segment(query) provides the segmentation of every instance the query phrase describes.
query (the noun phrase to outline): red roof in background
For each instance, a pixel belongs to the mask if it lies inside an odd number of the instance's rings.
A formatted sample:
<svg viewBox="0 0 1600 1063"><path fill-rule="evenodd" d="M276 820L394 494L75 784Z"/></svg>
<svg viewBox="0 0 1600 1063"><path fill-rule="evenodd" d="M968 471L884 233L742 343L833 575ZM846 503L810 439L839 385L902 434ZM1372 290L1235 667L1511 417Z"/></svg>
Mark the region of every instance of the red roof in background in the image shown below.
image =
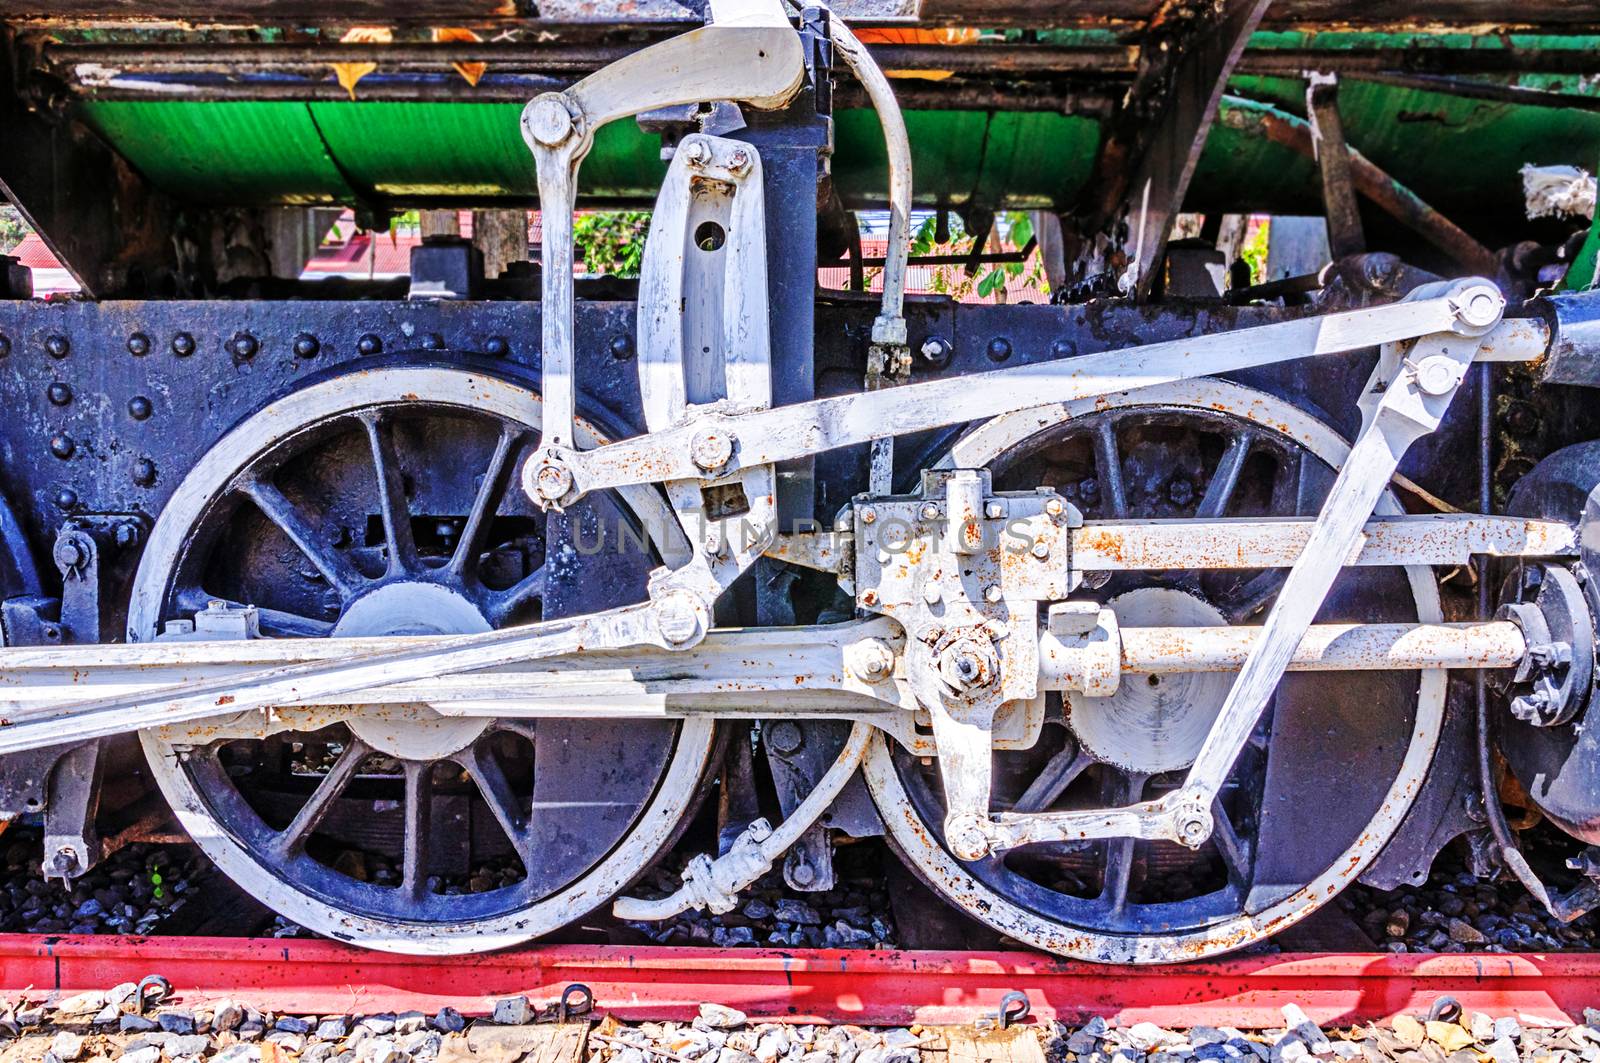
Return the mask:
<svg viewBox="0 0 1600 1063"><path fill-rule="evenodd" d="M22 265L36 269L58 269L62 268L59 262L37 234L29 232L18 246L12 249L8 254L19 259Z"/></svg>

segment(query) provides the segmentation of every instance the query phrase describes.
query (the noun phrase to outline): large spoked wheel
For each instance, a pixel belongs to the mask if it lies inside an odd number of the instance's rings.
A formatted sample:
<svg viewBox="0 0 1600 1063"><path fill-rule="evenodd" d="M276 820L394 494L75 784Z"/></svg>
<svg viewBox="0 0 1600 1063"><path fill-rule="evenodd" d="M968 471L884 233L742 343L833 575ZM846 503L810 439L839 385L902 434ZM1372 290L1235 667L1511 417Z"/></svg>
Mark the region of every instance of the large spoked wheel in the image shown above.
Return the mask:
<svg viewBox="0 0 1600 1063"><path fill-rule="evenodd" d="M337 711L286 709L141 732L157 782L190 835L227 874L268 906L320 933L391 951L453 953L495 949L550 932L605 902L654 861L691 810L715 737L708 722L490 719L447 715L419 703ZM651 568L681 562L687 546L662 498L648 487L605 494L548 517L521 496L514 471L538 441L539 397L519 383L458 368L400 365L341 374L295 391L242 422L189 473L156 524L136 578L129 619L129 640L145 640L216 601L256 605L265 637L374 636L467 633L643 601ZM590 448L601 440L580 422L577 443Z"/></svg>
<svg viewBox="0 0 1600 1063"><path fill-rule="evenodd" d="M1101 962L1157 964L1234 950L1282 929L1324 904L1362 872L1396 829L1428 769L1442 725L1446 673L1430 672L1295 673L1285 677L1216 803L1216 834L1198 853L1173 843L1119 840L1027 846L971 862L958 861L943 845L944 804L935 761L925 764L883 735L869 754L866 776L896 846L929 884L971 915L1014 938L1054 952ZM1197 380L1019 414L987 423L959 441L946 465L991 468L997 490L1051 485L1078 504L1088 519L1205 518L1315 515L1349 446L1328 427L1287 402L1225 381ZM1043 735L1032 749L995 752L992 810L1039 811L1114 807L1158 797L1179 787L1231 685L1231 673L1125 677L1113 697L1052 699ZM1115 573L1092 592L1128 625L1203 626L1260 622L1282 583L1284 570ZM1336 583L1318 621L1438 622L1438 591L1429 568L1348 568ZM1378 512L1398 513L1398 503L1386 494Z"/></svg>

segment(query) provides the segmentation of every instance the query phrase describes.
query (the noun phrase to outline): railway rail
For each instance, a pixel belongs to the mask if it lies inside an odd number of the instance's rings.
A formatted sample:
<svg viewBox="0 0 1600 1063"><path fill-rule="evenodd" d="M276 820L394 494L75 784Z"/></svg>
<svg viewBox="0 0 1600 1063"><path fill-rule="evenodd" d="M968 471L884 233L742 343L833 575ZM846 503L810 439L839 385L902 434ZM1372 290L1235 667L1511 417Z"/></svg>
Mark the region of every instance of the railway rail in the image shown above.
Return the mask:
<svg viewBox="0 0 1600 1063"><path fill-rule="evenodd" d="M553 945L442 960L378 953L323 940L0 935L0 996L57 999L159 974L171 984L176 1004L226 998L287 1014L369 1014L454 1007L466 1016L487 1015L497 999L525 995L536 1007L558 1002L567 986L580 983L592 992L595 1013L631 1021L692 1019L706 1001L736 1008L756 1020L884 1026L969 1023L994 1016L1008 993L1025 993L1034 1021L1082 1022L1095 1015L1124 1024L1146 1022L1177 1029L1201 1025L1261 1029L1283 1025L1283 1006L1294 1003L1322 1026L1391 1021L1396 1016L1426 1014L1440 997L1451 997L1465 1009L1515 1017L1525 1025L1573 1025L1600 999L1600 954L1392 955L1377 953L1281 953L1151 967L1089 964L1033 952L769 950Z"/></svg>

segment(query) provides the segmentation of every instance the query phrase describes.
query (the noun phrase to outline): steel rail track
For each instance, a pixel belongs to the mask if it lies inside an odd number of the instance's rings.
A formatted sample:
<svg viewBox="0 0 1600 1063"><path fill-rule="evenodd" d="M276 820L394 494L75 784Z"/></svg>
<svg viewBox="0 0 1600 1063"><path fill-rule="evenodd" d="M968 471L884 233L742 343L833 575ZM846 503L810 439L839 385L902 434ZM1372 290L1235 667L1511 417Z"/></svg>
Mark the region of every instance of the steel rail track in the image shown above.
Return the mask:
<svg viewBox="0 0 1600 1063"><path fill-rule="evenodd" d="M1600 953L1476 954L1289 953L1160 966L1114 967L1063 960L1033 952L777 950L566 945L538 946L487 955L434 958L381 954L330 941L233 938L0 935L0 994L64 996L159 974L170 981L179 1002L225 997L281 1012L309 1014L433 1010L449 1004L469 1015L488 1013L495 998L522 994L538 1005L553 1003L572 982L593 991L596 1012L634 1021L692 1019L700 1002L719 1001L763 1020L888 1025L966 1023L995 1013L1005 993L1020 990L1029 996L1034 1021L1083 1021L1096 1014L1123 1023L1150 1021L1171 1029L1199 1025L1269 1028L1283 1025L1282 1005L1294 1002L1321 1025L1351 1024L1425 1012L1441 996L1450 995L1468 1009L1516 1017L1526 1025L1577 1023L1600 996Z"/></svg>

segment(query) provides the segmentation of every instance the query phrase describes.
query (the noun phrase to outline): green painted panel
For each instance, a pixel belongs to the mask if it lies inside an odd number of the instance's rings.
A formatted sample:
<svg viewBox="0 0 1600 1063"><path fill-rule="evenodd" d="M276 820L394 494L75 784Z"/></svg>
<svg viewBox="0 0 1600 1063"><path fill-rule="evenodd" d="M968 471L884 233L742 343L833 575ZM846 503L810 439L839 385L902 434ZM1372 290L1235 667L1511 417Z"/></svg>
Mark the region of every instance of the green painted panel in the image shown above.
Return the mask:
<svg viewBox="0 0 1600 1063"><path fill-rule="evenodd" d="M328 155L307 106L302 103L132 101L92 103L83 109L89 125L153 183L189 202L233 204L352 202L355 196Z"/></svg>

